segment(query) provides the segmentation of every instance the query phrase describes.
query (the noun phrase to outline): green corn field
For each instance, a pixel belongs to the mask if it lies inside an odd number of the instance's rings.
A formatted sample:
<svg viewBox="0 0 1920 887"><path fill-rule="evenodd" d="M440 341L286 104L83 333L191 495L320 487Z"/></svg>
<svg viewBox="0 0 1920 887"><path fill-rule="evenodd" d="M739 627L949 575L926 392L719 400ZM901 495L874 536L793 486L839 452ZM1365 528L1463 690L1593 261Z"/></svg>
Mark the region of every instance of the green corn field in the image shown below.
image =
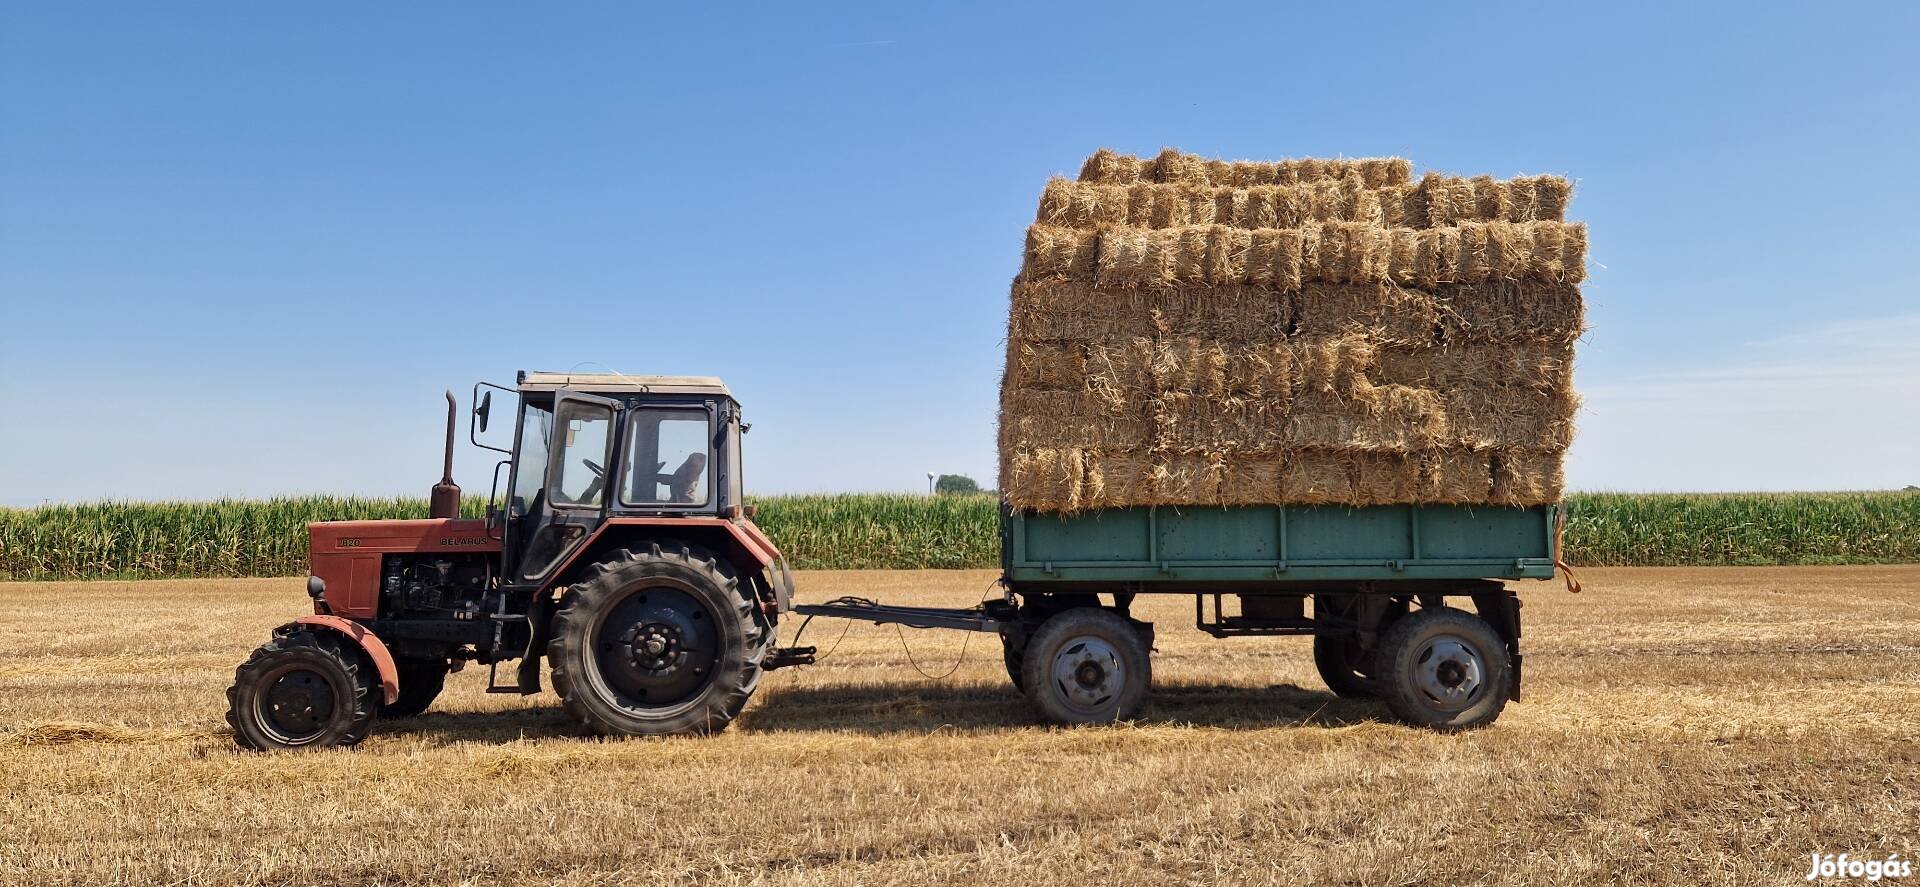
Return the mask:
<svg viewBox="0 0 1920 887"><path fill-rule="evenodd" d="M264 500L154 503L112 502L0 510L0 579L219 577L302 575L306 569L306 524L312 521L425 517L425 499L312 496ZM1683 494L1573 494L1565 540L1575 565L1707 565L1920 563L1920 492L1875 493ZM799 569L872 569L985 568L998 565L997 500L987 495L840 494L760 497L757 520ZM485 503L467 500L468 515L478 516Z"/></svg>

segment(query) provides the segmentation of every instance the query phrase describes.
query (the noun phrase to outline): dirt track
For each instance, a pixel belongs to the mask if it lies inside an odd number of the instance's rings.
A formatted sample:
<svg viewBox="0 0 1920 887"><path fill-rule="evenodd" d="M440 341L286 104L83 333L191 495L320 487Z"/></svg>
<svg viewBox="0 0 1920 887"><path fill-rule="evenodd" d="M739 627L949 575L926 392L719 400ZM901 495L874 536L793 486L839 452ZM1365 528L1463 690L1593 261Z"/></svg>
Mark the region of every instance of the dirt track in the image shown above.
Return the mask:
<svg viewBox="0 0 1920 887"><path fill-rule="evenodd" d="M1191 598L1156 599L1146 612L1159 626L1155 700L1135 725L1068 731L1037 726L1005 680L993 637L906 631L918 667L939 674L970 644L963 664L944 682L919 675L894 629L856 624L822 664L774 674L732 732L708 739L602 742L579 736L552 698L483 695L484 669L462 672L427 716L383 724L359 751L270 756L233 751L220 718L233 665L305 602L299 580L0 584L0 882L226 882L907 883L1551 882L1614 879L1656 883L1802 883L1813 851L1913 858L1920 845L1920 567L1590 570L1581 596L1544 583L1525 586L1527 696L1489 730L1445 737L1383 723L1376 708L1331 697L1313 673L1304 639L1215 641L1192 630ZM803 573L804 600L849 593L905 603L963 605L988 592L989 572ZM841 626L816 621L807 642L833 647Z"/></svg>

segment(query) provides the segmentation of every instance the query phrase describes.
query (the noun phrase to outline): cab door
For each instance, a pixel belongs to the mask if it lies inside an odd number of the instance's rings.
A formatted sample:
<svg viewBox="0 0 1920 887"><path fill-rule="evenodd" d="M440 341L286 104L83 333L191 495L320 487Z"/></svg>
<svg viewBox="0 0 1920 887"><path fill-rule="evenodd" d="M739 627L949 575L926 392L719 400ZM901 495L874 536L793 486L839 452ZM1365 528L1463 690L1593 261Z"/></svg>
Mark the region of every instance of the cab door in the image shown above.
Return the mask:
<svg viewBox="0 0 1920 887"><path fill-rule="evenodd" d="M544 581L556 565L565 561L605 518L614 480L610 466L614 466L621 401L565 390L556 393L553 429L543 491L530 518L523 555L514 570L515 585Z"/></svg>

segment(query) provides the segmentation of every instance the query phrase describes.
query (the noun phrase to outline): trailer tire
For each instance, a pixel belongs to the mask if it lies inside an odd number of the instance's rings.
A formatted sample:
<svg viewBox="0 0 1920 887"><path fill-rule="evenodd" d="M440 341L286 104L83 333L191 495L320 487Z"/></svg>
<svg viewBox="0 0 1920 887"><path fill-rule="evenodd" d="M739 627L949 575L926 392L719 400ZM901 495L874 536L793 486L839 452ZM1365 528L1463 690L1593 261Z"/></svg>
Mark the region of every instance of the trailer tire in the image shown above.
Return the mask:
<svg viewBox="0 0 1920 887"><path fill-rule="evenodd" d="M1506 644L1486 621L1464 611L1447 607L1428 607L1396 621L1383 636L1377 659L1376 684L1390 711L1404 723L1448 732L1484 726L1498 717L1510 695L1513 675Z"/></svg>
<svg viewBox="0 0 1920 887"><path fill-rule="evenodd" d="M593 731L608 736L704 734L722 731L741 711L761 681L763 659L774 643L772 627L749 586L740 582L732 566L703 549L675 542L661 542L612 551L574 584L557 612L548 649L552 683L570 716Z"/></svg>
<svg viewBox="0 0 1920 887"><path fill-rule="evenodd" d="M1024 693L1025 685L1023 674L1024 654L1003 641L1003 659L1007 673L1016 691Z"/></svg>
<svg viewBox="0 0 1920 887"><path fill-rule="evenodd" d="M1131 621L1113 612L1089 606L1061 611L1044 621L1027 642L1021 665L1024 693L1038 712L1049 722L1066 725L1109 723L1132 718L1142 706L1152 683L1149 642Z"/></svg>
<svg viewBox="0 0 1920 887"><path fill-rule="evenodd" d="M1379 692L1370 673L1375 669L1354 635L1316 634L1313 639L1313 657L1317 670L1330 690L1340 697L1355 699L1367 699L1379 697Z"/></svg>

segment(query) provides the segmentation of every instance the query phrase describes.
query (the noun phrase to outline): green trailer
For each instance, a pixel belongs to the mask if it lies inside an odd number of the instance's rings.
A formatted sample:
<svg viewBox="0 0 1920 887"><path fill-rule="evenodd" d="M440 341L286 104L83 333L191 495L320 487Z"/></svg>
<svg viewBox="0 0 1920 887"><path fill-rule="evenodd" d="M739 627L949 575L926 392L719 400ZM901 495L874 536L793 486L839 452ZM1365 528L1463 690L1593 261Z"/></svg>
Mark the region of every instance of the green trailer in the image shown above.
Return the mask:
<svg viewBox="0 0 1920 887"><path fill-rule="evenodd" d="M1141 594L1191 594L1197 628L1217 637L1311 635L1315 664L1331 690L1341 696L1378 698L1402 721L1443 730L1488 724L1521 692L1520 602L1506 582L1554 578L1561 506L1398 505L1365 507L1258 505L1229 507L1138 507L1060 515L1002 509L1003 598L966 610L896 607L849 599L795 608L798 613L922 627L991 631L1001 636L1008 675L1043 715L1059 723L1106 722L1130 717L1140 709L1150 688L1154 625L1135 618L1131 606ZM778 664L809 662L810 649L779 650Z"/></svg>
<svg viewBox="0 0 1920 887"><path fill-rule="evenodd" d="M1403 505L1366 507L1261 505L1219 508L1139 507L1065 515L1007 512L1003 521L1003 564L1009 583L1039 591L1064 584L1125 584L1137 591L1156 591L1168 583L1256 582L1281 584L1305 581L1360 582L1417 580L1548 579L1554 575L1555 506L1529 508Z"/></svg>

